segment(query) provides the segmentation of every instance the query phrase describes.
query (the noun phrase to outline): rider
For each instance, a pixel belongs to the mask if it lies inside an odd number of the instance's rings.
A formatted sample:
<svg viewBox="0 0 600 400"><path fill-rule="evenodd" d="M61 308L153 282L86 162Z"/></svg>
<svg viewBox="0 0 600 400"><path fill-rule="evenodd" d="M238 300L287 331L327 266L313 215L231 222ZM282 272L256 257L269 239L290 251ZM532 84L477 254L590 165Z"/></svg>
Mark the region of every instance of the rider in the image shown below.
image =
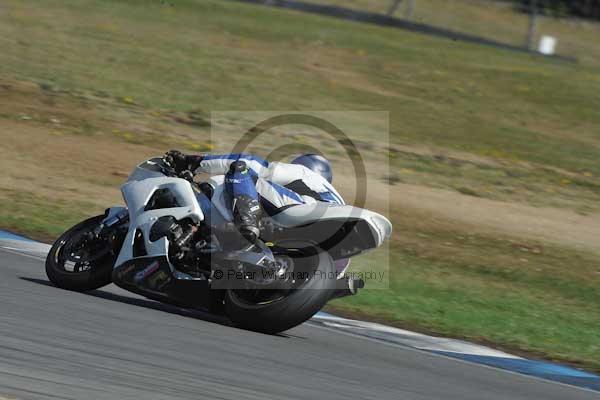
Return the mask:
<svg viewBox="0 0 600 400"><path fill-rule="evenodd" d="M331 184L332 180L332 171L330 163L324 157L314 154L304 154L293 159L291 163L269 162L256 156L244 153L217 155L186 155L175 149L166 153L166 158L178 172L191 171L193 175L201 173L216 174L225 174L225 189L230 198L235 223L243 236L251 242L255 242L259 235L259 219L263 210L269 215L274 215L286 208L294 205L312 203L319 201L344 204L343 199Z"/></svg>

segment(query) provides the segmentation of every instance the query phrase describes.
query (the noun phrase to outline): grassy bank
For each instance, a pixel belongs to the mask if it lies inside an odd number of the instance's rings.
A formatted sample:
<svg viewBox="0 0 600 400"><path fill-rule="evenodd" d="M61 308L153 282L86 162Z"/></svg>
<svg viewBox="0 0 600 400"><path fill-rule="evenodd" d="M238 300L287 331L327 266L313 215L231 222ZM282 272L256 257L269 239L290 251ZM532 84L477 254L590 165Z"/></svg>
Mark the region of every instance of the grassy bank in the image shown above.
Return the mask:
<svg viewBox="0 0 600 400"><path fill-rule="evenodd" d="M389 214L396 228L390 248L389 290L374 290L333 304L337 309L411 328L471 339L600 368L600 351L595 333L600 327L599 241L600 155L600 73L593 65L566 63L377 27L226 1L181 1L173 5L157 1L10 1L0 4L0 134L3 175L0 179L0 226L49 241L72 223L121 201L118 188L136 162L174 147L192 151L228 151L239 125L237 121L207 122L211 110L390 110L390 143L382 138L380 120L366 118L353 121L362 157L371 164L383 166L389 159L391 174L374 173L368 177L375 189L370 192L370 207ZM356 260L357 269L384 264L382 252ZM343 172L336 178L342 192L347 194ZM334 155L337 170L344 171L341 158ZM323 146L313 135L301 140ZM390 199L377 198L378 193L390 191ZM289 137L282 134L274 144L283 144ZM255 150L264 155L266 146Z"/></svg>
<svg viewBox="0 0 600 400"><path fill-rule="evenodd" d="M529 18L527 13L520 12L509 2L486 0L415 0L410 21L427 24L467 33L518 46L526 46ZM556 50L558 54L574 57L584 63L595 65L600 65L600 47L596 39L600 33L600 23L572 18L559 18L548 15L539 15L537 23L537 34L535 38L536 44L543 34L557 38ZM304 0L309 2L347 7L354 9L379 13L387 13L391 2L386 0ZM408 2L403 2L394 15L398 18L407 18Z"/></svg>

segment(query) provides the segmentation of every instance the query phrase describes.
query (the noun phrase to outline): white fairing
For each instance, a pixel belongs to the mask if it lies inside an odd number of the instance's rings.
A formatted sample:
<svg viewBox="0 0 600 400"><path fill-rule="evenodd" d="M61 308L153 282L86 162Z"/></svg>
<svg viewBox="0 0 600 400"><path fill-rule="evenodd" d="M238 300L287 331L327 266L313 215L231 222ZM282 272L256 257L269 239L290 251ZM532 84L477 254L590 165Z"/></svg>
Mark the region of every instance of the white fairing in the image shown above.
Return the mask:
<svg viewBox="0 0 600 400"><path fill-rule="evenodd" d="M203 221L204 216L189 182L182 179L162 176L130 181L122 186L121 190L128 207L130 219L128 232L115 266L119 265L133 258L134 239L136 230L140 229L143 234L148 256L158 256L163 255L168 256L168 240L164 237L154 242L149 241L151 227L158 218L164 216L172 216L178 220L189 218L197 222ZM175 197L180 207L143 211L156 190L168 188ZM133 173L130 179L135 177Z"/></svg>
<svg viewBox="0 0 600 400"><path fill-rule="evenodd" d="M367 222L376 236L376 247L380 246L384 241L390 238L392 231L392 224L387 218L377 213L348 205L339 205L331 203L316 202L318 203L298 205L286 209L272 217L278 224L284 227L294 227L318 220L337 220L361 219Z"/></svg>

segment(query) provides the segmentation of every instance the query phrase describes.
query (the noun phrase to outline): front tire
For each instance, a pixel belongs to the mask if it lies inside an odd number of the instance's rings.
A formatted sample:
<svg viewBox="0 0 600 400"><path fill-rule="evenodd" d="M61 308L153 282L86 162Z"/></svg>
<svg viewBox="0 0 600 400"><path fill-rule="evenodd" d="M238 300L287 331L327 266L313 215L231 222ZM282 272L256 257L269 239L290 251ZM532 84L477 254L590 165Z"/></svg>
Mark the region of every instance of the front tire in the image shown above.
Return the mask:
<svg viewBox="0 0 600 400"><path fill-rule="evenodd" d="M248 301L241 296L239 290L233 289L228 289L225 294L225 312L236 326L245 329L270 334L282 332L292 328L308 320L315 314L331 299L335 289L336 279L335 265L331 257L328 253L321 251L312 255L312 260L314 275L301 286L279 300L265 303L253 303Z"/></svg>
<svg viewBox="0 0 600 400"><path fill-rule="evenodd" d="M46 260L46 273L50 281L57 286L64 289L76 291L87 291L97 289L112 283L112 271L116 256L107 242L105 248L102 248L101 243L99 249L89 256L93 259L93 263L88 261L89 267L82 270L74 263L69 261L70 251L81 241L84 234L92 230L100 224L105 217L104 215L99 215L86 220L76 225L65 232L55 241L48 254ZM73 270L68 270L65 265L69 262L74 265ZM95 249L88 248L88 252ZM82 250L85 251L85 242Z"/></svg>

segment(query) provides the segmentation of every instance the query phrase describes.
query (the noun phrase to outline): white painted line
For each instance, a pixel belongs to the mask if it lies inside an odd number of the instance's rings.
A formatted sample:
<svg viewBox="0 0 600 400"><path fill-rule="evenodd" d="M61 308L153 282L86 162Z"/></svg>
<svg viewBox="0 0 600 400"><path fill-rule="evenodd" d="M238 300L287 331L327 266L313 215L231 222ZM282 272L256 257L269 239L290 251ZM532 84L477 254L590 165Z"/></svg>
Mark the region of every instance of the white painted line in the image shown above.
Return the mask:
<svg viewBox="0 0 600 400"><path fill-rule="evenodd" d="M363 331L368 332L374 337L378 336L397 343L424 350L433 351L437 351L484 356L520 359L520 357L484 346L479 345L460 340L447 338L436 337L380 324L349 319L328 315L317 314L312 319L323 324L323 325L340 329L354 331Z"/></svg>
<svg viewBox="0 0 600 400"><path fill-rule="evenodd" d="M30 252L38 254L45 257L49 251L51 247L50 245L42 243L29 241L23 241L16 239L0 239L0 247L6 248L19 251L26 252Z"/></svg>
<svg viewBox="0 0 600 400"><path fill-rule="evenodd" d="M453 357L442 353L437 353L426 350L419 349L414 347L387 341L382 339L370 337L359 333L330 327L320 323L315 322L311 319L311 326L316 328L330 331L334 333L341 334L377 343L383 343L390 346L396 346L433 357L441 357L461 364L472 365L474 364L482 368L497 371L508 374L520 376L532 380L540 382L550 382L554 384L579 390L590 393L597 394L597 391L584 387L556 381L532 375L525 374L507 369L504 369L488 365Z"/></svg>

